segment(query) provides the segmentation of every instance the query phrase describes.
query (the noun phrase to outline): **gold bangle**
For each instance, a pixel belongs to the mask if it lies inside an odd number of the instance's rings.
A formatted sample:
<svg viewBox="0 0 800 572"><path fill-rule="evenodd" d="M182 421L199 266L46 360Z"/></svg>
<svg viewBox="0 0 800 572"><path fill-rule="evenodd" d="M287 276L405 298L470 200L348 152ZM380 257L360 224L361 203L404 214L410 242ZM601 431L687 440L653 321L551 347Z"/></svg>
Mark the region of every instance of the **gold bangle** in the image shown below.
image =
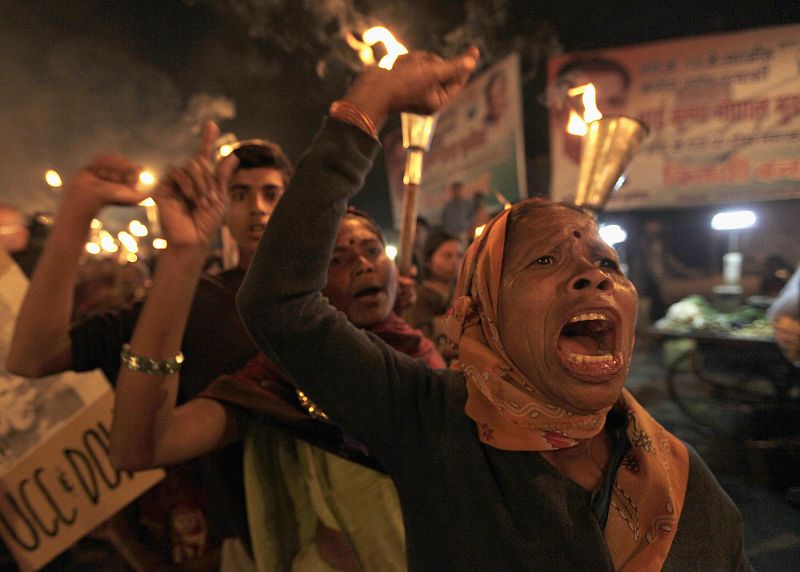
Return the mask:
<svg viewBox="0 0 800 572"><path fill-rule="evenodd" d="M308 413L313 419L318 419L329 420L328 416L312 402L308 396L303 392L299 390L295 390L300 404Z"/></svg>
<svg viewBox="0 0 800 572"><path fill-rule="evenodd" d="M184 360L183 352L179 352L174 358L166 360L155 359L135 354L131 352L130 345L126 343L122 347L120 355L122 365L131 370L144 373L150 375L166 375L176 373L179 371Z"/></svg>
<svg viewBox="0 0 800 572"><path fill-rule="evenodd" d="M343 100L337 100L332 103L329 110L330 117L349 123L359 128L376 140L378 139L378 134L373 120L354 104L349 101Z"/></svg>

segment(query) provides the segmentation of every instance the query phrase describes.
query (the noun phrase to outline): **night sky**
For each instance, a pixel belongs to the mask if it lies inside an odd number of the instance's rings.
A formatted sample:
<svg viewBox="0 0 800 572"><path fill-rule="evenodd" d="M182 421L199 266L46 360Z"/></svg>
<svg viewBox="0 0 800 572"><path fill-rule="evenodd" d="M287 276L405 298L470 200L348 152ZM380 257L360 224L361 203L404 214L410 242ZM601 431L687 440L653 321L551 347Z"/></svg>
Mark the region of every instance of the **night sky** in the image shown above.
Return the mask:
<svg viewBox="0 0 800 572"><path fill-rule="evenodd" d="M194 128L204 117L219 117L222 129L239 137L264 137L276 140L296 160L310 141L329 103L342 94L357 63L342 40L341 29L356 29L361 24L384 24L410 45L448 53L473 40L483 47L487 64L515 48L522 53L525 96L526 148L528 155L547 156L548 148L545 112L536 99L542 90L545 57L563 51L617 46L678 37L800 22L800 3L792 1L732 2L535 1L531 0L435 1L322 0L318 1L263 0L193 1L77 0L43 1L4 0L0 5L0 125L3 142L0 157L0 201L12 203L26 212L55 210L59 198L44 185L43 174L48 167L65 174L85 163L96 150L120 151L157 170L179 160L193 149ZM357 203L389 226L390 215L382 169L377 169Z"/></svg>

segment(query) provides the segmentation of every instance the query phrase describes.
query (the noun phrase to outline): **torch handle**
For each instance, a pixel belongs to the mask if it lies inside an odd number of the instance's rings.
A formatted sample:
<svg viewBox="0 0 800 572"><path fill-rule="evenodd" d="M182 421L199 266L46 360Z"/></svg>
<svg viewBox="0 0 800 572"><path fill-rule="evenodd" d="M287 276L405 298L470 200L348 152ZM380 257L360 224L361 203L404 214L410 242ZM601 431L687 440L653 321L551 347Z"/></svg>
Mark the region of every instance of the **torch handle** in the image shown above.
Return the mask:
<svg viewBox="0 0 800 572"><path fill-rule="evenodd" d="M412 265L412 260L416 230L417 209L419 185L414 183L405 183L404 188L401 225L400 234L400 244L398 252L397 263L398 269L401 275L406 276L410 276Z"/></svg>

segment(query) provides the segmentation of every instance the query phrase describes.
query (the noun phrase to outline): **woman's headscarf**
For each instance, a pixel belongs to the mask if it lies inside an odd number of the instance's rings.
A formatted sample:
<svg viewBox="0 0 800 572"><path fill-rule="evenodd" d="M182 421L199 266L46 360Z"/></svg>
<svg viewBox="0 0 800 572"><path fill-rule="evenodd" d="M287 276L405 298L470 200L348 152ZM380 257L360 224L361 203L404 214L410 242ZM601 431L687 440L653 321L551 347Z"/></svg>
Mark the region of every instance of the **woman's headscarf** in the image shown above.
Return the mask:
<svg viewBox="0 0 800 572"><path fill-rule="evenodd" d="M519 451L548 451L571 447L598 434L604 427L609 407L587 415L574 414L548 401L536 387L536 380L528 380L509 358L500 339L496 322L507 228L512 210L520 208L520 203L491 220L466 253L457 285L454 304L445 324L445 332L449 340L458 347L459 356L453 367L464 373L468 392L466 414L475 421L480 441L497 449ZM615 407L627 416L627 431L632 447L622 462L616 476L605 536L616 570L659 570L666 558L677 528L688 480L688 453L685 446L652 418L624 388ZM539 199L531 199L541 201L543 207L559 206Z"/></svg>

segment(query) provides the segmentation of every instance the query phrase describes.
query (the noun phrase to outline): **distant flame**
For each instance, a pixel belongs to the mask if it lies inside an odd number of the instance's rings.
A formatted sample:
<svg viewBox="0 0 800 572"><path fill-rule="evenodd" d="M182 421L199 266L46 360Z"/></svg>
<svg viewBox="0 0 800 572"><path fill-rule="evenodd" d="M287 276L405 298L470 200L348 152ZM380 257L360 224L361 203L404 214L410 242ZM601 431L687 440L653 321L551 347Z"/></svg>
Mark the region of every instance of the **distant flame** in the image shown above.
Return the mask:
<svg viewBox="0 0 800 572"><path fill-rule="evenodd" d="M58 172L54 170L50 169L45 172L45 180L48 185L53 188L58 188L62 186L62 180Z"/></svg>
<svg viewBox="0 0 800 572"><path fill-rule="evenodd" d="M156 180L156 176L152 171L148 170L143 170L139 175L139 181L142 185L147 186L151 186L155 184Z"/></svg>
<svg viewBox="0 0 800 572"><path fill-rule="evenodd" d="M377 64L379 68L390 70L396 60L400 55L407 54L408 50L401 43L397 41L393 35L387 28L381 26L377 26L368 29L362 35L363 41L360 41L351 34L347 32L346 37L347 44L359 53L359 57L365 65L374 65L375 61L373 49L374 45L380 42L384 44L387 54L381 58Z"/></svg>
<svg viewBox="0 0 800 572"><path fill-rule="evenodd" d="M582 118L574 109L570 110L570 115L567 127L567 132L571 134L581 136L585 135L588 131L586 124L603 117L596 105L596 87L590 83L572 88L567 91L567 97L583 96L581 98L584 111Z"/></svg>
<svg viewBox="0 0 800 572"><path fill-rule="evenodd" d="M114 253L118 251L118 247L114 239L111 234L104 230L101 230L99 234L100 242L100 246L104 252Z"/></svg>
<svg viewBox="0 0 800 572"><path fill-rule="evenodd" d="M134 237L130 234L124 231L118 233L117 237L119 241L129 253L138 253L138 245Z"/></svg>
<svg viewBox="0 0 800 572"><path fill-rule="evenodd" d="M146 226L140 221L133 219L129 224L128 228L131 234L136 237L144 237L148 235L148 230Z"/></svg>

